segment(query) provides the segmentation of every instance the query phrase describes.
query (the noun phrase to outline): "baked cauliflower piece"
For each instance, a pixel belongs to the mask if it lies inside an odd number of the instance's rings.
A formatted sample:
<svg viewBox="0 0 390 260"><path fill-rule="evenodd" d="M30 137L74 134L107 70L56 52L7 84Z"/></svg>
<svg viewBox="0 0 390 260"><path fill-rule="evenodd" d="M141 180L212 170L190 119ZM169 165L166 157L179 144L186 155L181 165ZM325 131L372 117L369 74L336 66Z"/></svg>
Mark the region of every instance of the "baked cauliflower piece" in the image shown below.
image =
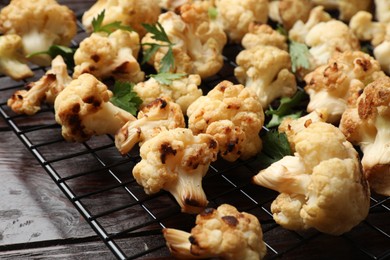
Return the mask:
<svg viewBox="0 0 390 260"><path fill-rule="evenodd" d="M335 123L339 123L342 113L346 110L348 106L354 103L366 85L378 78L385 75L381 68L379 62L369 55L361 51L347 51L342 53L337 53L330 59L326 65L319 66L312 72L306 75L304 79L306 83L305 90L310 96L310 100L307 107L307 111L311 112L317 109L323 109L327 111L328 117L328 122Z"/></svg>
<svg viewBox="0 0 390 260"><path fill-rule="evenodd" d="M374 0L375 6L375 14L376 18L379 22L388 23L390 22L390 2L386 0Z"/></svg>
<svg viewBox="0 0 390 260"><path fill-rule="evenodd" d="M343 21L348 22L352 17L354 15L359 11L365 10L366 11L370 10L371 2L371 0L316 0L312 0L312 2L316 5L324 6L326 10L335 10L339 11L339 15L338 18Z"/></svg>
<svg viewBox="0 0 390 260"><path fill-rule="evenodd" d="M211 5L206 2L197 2L190 4L186 4L180 7L180 14L169 11L160 15L158 21L166 33L172 45L172 51L174 59L174 63L168 72L177 73L197 74L203 79L216 74L223 66L223 60L222 51L228 39L221 26L216 23L212 22L208 14L208 9ZM157 71L160 71L162 64L162 60L170 49L165 47L168 43L154 39L154 34L148 33L142 38L143 48L146 51L150 46L144 44L157 44L162 45L151 57L148 61Z"/></svg>
<svg viewBox="0 0 390 260"><path fill-rule="evenodd" d="M18 81L32 76L34 75L33 71L29 67L23 53L24 53L22 45L22 39L19 35L13 34L4 35L0 36L0 73L10 77L14 80Z"/></svg>
<svg viewBox="0 0 390 260"><path fill-rule="evenodd" d="M184 128L175 128L167 131L163 131L152 138L144 142L140 149L141 160L133 169L133 175L139 185L144 186L144 191L148 194L156 193L162 189L168 191L176 200L180 206L183 212L193 214L201 212L209 203L202 187L202 179L208 171L210 163L217 159L218 149L218 143L210 134L202 134L194 135L191 130Z"/></svg>
<svg viewBox="0 0 390 260"><path fill-rule="evenodd" d="M129 121L137 120L134 116L128 112L114 105L109 101L113 94L104 83L100 82L97 78L90 74L84 73L69 83L67 87L60 92L54 102L55 116L56 122L62 126L62 135L66 141L71 141L80 142L88 140L94 135L111 134L116 134L123 125Z"/></svg>
<svg viewBox="0 0 390 260"><path fill-rule="evenodd" d="M269 6L269 18L274 21L278 22L280 24L288 31L292 28L294 24L298 21L305 23L308 19L313 6L312 1L310 0L279 0L275 1L270 1Z"/></svg>
<svg viewBox="0 0 390 260"><path fill-rule="evenodd" d="M202 95L203 93L200 87L201 79L199 75L195 74L189 75L184 75L180 78L172 80L170 84L166 84L159 81L152 77L145 81L136 84L133 89L142 100L141 108L145 106L157 98L164 97L168 97L174 102L178 104L183 112L185 114L189 105Z"/></svg>
<svg viewBox="0 0 390 260"><path fill-rule="evenodd" d="M259 45L252 48L241 51L236 58L237 67L234 69L234 73L239 82L256 93L264 110L268 107L272 101L280 97L290 97L294 95L297 90L297 85L295 76L291 71L291 62L289 53L274 46L265 46Z"/></svg>
<svg viewBox="0 0 390 260"><path fill-rule="evenodd" d="M248 32L244 35L242 39L241 44L245 49L249 49L254 47L260 45L274 46L282 50L288 51L287 37L272 28L270 25L266 24L250 23L248 30Z"/></svg>
<svg viewBox="0 0 390 260"><path fill-rule="evenodd" d="M13 0L0 11L0 31L4 34L16 34L21 36L23 48L26 55L38 52L46 51L53 45L60 45L69 46L77 31L76 17L73 11L65 5L60 5L56 0L41 0L33 1ZM43 54L33 56L28 60L38 65L45 66L50 66L51 59L49 55Z"/></svg>
<svg viewBox="0 0 390 260"><path fill-rule="evenodd" d="M138 55L140 48L139 43L140 41L138 33L118 29L110 34L98 32L92 34L81 42L79 47L74 54L74 58L75 66L73 76L75 78L79 77L81 74L86 73L92 74L100 80L108 79L112 77L116 80L136 83L144 80L145 74L141 69L140 65L137 60Z"/></svg>
<svg viewBox="0 0 390 260"><path fill-rule="evenodd" d="M367 181L362 174L357 152L339 129L331 124L322 122L316 122L310 124L300 131L296 133L293 139L295 146L294 156L286 156L258 173L253 179L253 183L282 193L272 202L271 209L274 220L284 228L294 230L300 230L314 228L324 233L335 235L340 235L349 231L365 219L369 212L370 198L370 192Z"/></svg>
<svg viewBox="0 0 390 260"><path fill-rule="evenodd" d="M26 89L17 91L8 99L7 104L13 111L19 114L23 114L32 115L36 114L41 108L41 104L45 102L52 105L58 95L72 80L72 79L68 74L67 66L62 57L59 55L51 61L51 67L39 80L35 82L31 82L26 85Z"/></svg>
<svg viewBox="0 0 390 260"><path fill-rule="evenodd" d="M98 0L86 11L84 13L82 17L82 24L87 31L92 32L92 22L104 9L105 15L102 24L103 26L117 21L120 21L122 25L130 26L132 28L139 34L141 38L145 35L146 31L142 24L155 24L161 12L159 5L159 0L144 0L140 1L134 0L129 0L125 1L119 0Z"/></svg>
<svg viewBox="0 0 390 260"><path fill-rule="evenodd" d="M390 136L389 132L390 112L390 78L386 76L377 79L364 88L363 92L358 99L355 106L347 109L342 116L340 124L340 128L350 142L359 146L363 154L361 161L364 173L369 182L371 189L375 192L386 196L390 196Z"/></svg>
<svg viewBox="0 0 390 260"><path fill-rule="evenodd" d="M254 215L244 212L239 212L234 206L227 204L222 204L217 209L209 208L206 209L196 217L196 225L192 228L190 233L176 229L170 228L164 228L163 233L167 246L174 257L181 259L189 259L218 258L236 260L262 259L266 254L266 247L264 242L262 229L259 221Z"/></svg>
<svg viewBox="0 0 390 260"><path fill-rule="evenodd" d="M246 88L240 84L236 85L229 81L222 81L204 96L199 98L189 106L187 110L188 122L188 127L196 135L202 133L206 133L211 135L218 140L220 156L227 161L234 161L240 158L244 160L256 155L262 149L262 144L259 133L264 123L264 113L261 105L256 95L252 89Z"/></svg>
<svg viewBox="0 0 390 260"><path fill-rule="evenodd" d="M127 154L134 146L137 142L141 146L145 141L150 139L159 133L168 129L185 128L185 122L183 113L179 105L173 102L168 98L157 98L139 111L137 116L137 120L127 122L118 132L115 136L115 145L121 154Z"/></svg>

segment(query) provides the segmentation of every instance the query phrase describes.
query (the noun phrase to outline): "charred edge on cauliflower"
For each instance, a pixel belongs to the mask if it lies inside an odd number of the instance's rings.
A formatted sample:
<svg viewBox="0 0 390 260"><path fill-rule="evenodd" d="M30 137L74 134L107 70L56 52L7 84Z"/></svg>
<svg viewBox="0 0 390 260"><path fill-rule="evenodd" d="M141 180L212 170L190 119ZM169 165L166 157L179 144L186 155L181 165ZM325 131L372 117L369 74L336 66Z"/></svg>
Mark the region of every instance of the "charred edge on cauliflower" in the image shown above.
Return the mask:
<svg viewBox="0 0 390 260"><path fill-rule="evenodd" d="M163 164L164 164L166 163L166 159L171 153L174 157L176 155L177 151L171 147L170 143L166 142L168 143L165 143L161 144L160 151L160 159Z"/></svg>

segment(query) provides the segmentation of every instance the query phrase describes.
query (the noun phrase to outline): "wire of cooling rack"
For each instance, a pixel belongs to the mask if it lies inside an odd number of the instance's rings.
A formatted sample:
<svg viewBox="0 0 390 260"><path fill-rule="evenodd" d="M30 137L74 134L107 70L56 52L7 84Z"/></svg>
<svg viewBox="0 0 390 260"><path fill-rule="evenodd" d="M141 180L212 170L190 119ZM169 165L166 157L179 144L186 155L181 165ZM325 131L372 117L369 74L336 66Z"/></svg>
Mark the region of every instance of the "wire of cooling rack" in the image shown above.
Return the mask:
<svg viewBox="0 0 390 260"><path fill-rule="evenodd" d="M23 87L23 83L15 82L6 77L0 77L0 113L19 139L35 157L39 163L107 246L118 259L136 259L169 256L161 231L165 226L189 231L194 226L195 216L182 213L174 198L168 193L163 191L153 195L146 195L131 175L131 170L140 159L136 148L125 156L119 155L112 136L100 136L83 143L68 143L63 140L60 127L56 124L52 107L45 107L34 116L16 115L6 106L6 99L15 91ZM370 213L366 220L349 232L339 237L329 236L313 230L294 232L282 228L273 221L270 206L278 193L252 184L250 180L262 167L254 157L247 161L228 162L219 160L212 164L202 184L212 208L224 203L234 204L240 211L246 211L258 217L261 222L268 253L265 259L312 259L314 254L320 258L338 259L338 255L347 255L354 259L386 259L390 257L390 197L372 195ZM233 71L235 66L234 57L240 50L239 46L229 45L224 49L225 65L219 73L203 82L201 87L206 93L222 80L236 81ZM43 74L47 68L34 68L35 74ZM84 32L79 22L79 39L83 38Z"/></svg>

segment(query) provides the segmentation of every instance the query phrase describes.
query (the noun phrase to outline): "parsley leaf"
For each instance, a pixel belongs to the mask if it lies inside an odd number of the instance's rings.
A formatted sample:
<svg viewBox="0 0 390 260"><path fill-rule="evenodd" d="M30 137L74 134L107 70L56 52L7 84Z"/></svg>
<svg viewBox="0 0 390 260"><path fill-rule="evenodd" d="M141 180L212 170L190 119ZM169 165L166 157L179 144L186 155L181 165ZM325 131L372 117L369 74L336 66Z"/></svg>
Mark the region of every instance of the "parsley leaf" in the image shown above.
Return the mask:
<svg viewBox="0 0 390 260"><path fill-rule="evenodd" d="M160 83L166 85L170 85L174 79L175 80L176 80L181 78L187 75L183 73L173 73L166 72L157 74L152 74L149 76L153 78Z"/></svg>
<svg viewBox="0 0 390 260"><path fill-rule="evenodd" d="M149 49L144 50L143 57L143 64L149 61L152 56L157 52L159 48L164 47L169 47L167 52L162 59L160 67L158 70L159 73L164 73L169 72L174 65L174 56L172 48L174 44L170 40L163 27L158 21L155 25L149 24L142 24L147 31L147 32L152 34L151 38L161 42L163 42L167 44L149 43L142 43L143 46L149 46Z"/></svg>
<svg viewBox="0 0 390 260"><path fill-rule="evenodd" d="M288 155L293 155L287 137L285 133L279 133L276 129L272 129L265 134L262 138L263 143L263 147L262 152L258 155L258 159L264 168L268 167L268 166L277 161Z"/></svg>
<svg viewBox="0 0 390 260"><path fill-rule="evenodd" d="M129 112L135 116L137 113L139 107L142 103L142 99L138 96L136 92L133 91L134 84L126 82L122 82L116 81L114 87L113 92L113 96L110 100L110 102L119 107Z"/></svg>
<svg viewBox="0 0 390 260"><path fill-rule="evenodd" d="M105 14L105 10L104 10L100 13L99 13L97 17L92 20L93 33L94 32L107 32L105 33L110 34L114 31L118 29L128 31L133 31L133 30L130 26L122 25L120 21L115 21L111 23L104 25L103 26L103 22Z"/></svg>
<svg viewBox="0 0 390 260"><path fill-rule="evenodd" d="M309 49L307 45L291 40L290 39L289 47L289 51L291 59L292 67L292 72L295 73L299 68L303 68L307 69L310 67L309 54Z"/></svg>
<svg viewBox="0 0 390 260"><path fill-rule="evenodd" d="M50 56L53 60L57 55L61 55L63 57L64 61L69 69L71 69L75 66L73 57L75 52L75 49L70 48L66 46L56 45L51 45L48 50L44 51L36 52L30 54L26 56L26 58L30 58L37 55L46 54Z"/></svg>
<svg viewBox="0 0 390 260"><path fill-rule="evenodd" d="M211 20L215 20L216 19L218 15L218 11L217 8L213 7L209 7L211 8L208 8L208 15Z"/></svg>

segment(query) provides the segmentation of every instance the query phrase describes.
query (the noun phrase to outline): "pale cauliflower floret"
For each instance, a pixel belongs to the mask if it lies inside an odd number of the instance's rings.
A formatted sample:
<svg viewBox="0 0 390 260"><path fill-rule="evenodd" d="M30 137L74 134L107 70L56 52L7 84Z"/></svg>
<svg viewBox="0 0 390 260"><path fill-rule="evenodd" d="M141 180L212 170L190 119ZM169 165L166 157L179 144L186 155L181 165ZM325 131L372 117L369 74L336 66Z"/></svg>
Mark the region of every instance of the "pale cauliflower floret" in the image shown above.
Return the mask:
<svg viewBox="0 0 390 260"><path fill-rule="evenodd" d="M35 1L13 0L9 4L0 11L0 31L5 34L19 34L22 38L22 43L25 54L31 54L36 52L47 51L51 45L63 45L68 46L77 32L76 18L74 12L66 6L58 4L55 0L39 0ZM36 55L29 58L30 61L39 65L46 66L50 65L51 58L47 55Z"/></svg>
<svg viewBox="0 0 390 260"><path fill-rule="evenodd" d="M174 65L170 72L194 74L199 74L202 79L216 74L223 66L223 60L222 51L227 41L227 37L222 28L217 23L211 22L208 12L209 4L200 2L183 5L180 9L180 15L170 11L160 15L158 21L164 29L173 45L172 50L174 58ZM162 60L168 51L168 47L160 47L148 62L153 65L156 70L160 72ZM166 45L167 43L154 40L152 34L148 33L142 38L142 43L157 43L161 45ZM143 46L144 50L151 46Z"/></svg>
<svg viewBox="0 0 390 260"><path fill-rule="evenodd" d="M105 14L102 25L104 25L118 21L122 24L129 26L135 30L141 37L145 35L146 31L142 24L155 24L161 12L159 5L159 0L141 0L143 1L135 0L99 0L82 15L82 24L90 33L92 30L92 20L95 18L104 10Z"/></svg>
<svg viewBox="0 0 390 260"><path fill-rule="evenodd" d="M262 145L259 133L262 128L264 121L264 113L260 103L255 93L250 89L239 84L235 86L232 82L226 81L222 81L205 96L199 98L189 106L187 110L188 120L188 128L192 130L194 134L205 133L211 134L218 140L221 157L229 161L234 161L239 158L243 159L247 159L257 154L261 149Z"/></svg>
<svg viewBox="0 0 390 260"><path fill-rule="evenodd" d="M242 39L241 43L244 48L247 49L260 45L274 46L282 50L288 51L287 37L275 30L270 26L266 24L251 23L249 26L248 31Z"/></svg>
<svg viewBox="0 0 390 260"><path fill-rule="evenodd" d="M242 38L248 31L248 27L251 22L266 23L268 19L268 0L243 0L239 1L233 0L216 0L215 4L218 14L216 19L222 24L225 31L230 41L237 43L241 42Z"/></svg>
<svg viewBox="0 0 390 260"><path fill-rule="evenodd" d="M41 108L41 104L45 102L49 104L54 104L54 101L58 95L73 79L68 75L67 66L63 60L62 56L58 55L57 57L53 59L51 64L51 69L46 72L39 80L35 82L31 82L26 85L27 90L18 90L8 99L7 104L14 112L22 114L33 115L38 112Z"/></svg>
<svg viewBox="0 0 390 260"><path fill-rule="evenodd" d="M364 90L362 94L357 101L356 106L352 107L345 111L341 119L340 128L350 142L356 145L360 146L363 156L361 161L364 173L370 184L371 189L377 193L390 196L390 134L389 130L390 114L390 79L388 76L379 78L368 85Z"/></svg>
<svg viewBox="0 0 390 260"><path fill-rule="evenodd" d="M124 154L130 151L137 142L141 146L145 141L150 139L159 133L168 129L183 128L185 127L185 122L183 113L179 105L171 101L167 98L157 98L139 111L137 116L137 120L127 122L118 132L115 136L115 144L120 153Z"/></svg>
<svg viewBox="0 0 390 260"><path fill-rule="evenodd" d="M328 123L315 122L299 132L293 137L296 151L293 156L286 156L260 172L253 179L254 183L277 191L281 193L271 205L271 209L275 221L285 228L296 230L314 228L324 233L335 235L339 235L347 232L364 220L368 214L370 202L370 195L368 184L361 171L357 152L338 128Z"/></svg>
<svg viewBox="0 0 390 260"><path fill-rule="evenodd" d="M266 247L263 238L262 229L258 219L254 215L244 212L239 212L235 207L228 204L222 204L216 209L208 208L196 217L196 226L192 228L191 233L171 228L163 228L163 234L167 245L173 256L178 258L189 259L215 258L216 257L224 259L238 260L263 259L266 253Z"/></svg>
<svg viewBox="0 0 390 260"><path fill-rule="evenodd" d="M143 143L140 149L141 160L133 169L133 175L139 185L144 186L144 191L148 194L155 193L163 189L171 193L179 204L183 212L190 213L199 213L207 206L208 202L202 186L202 179L208 171L210 163L217 159L218 147L218 143L211 135L205 134L193 135L192 131L186 128L176 128L166 131L162 131L157 135Z"/></svg>
<svg viewBox="0 0 390 260"><path fill-rule="evenodd" d="M4 35L0 36L0 73L5 74L13 79L18 81L23 79L29 77L33 76L33 71L28 67L27 62L23 54L22 41L21 37L15 34Z"/></svg>
<svg viewBox="0 0 390 260"><path fill-rule="evenodd" d="M151 102L157 98L162 97L168 97L174 102L180 105L182 111L185 114L189 105L202 95L202 91L199 87L201 83L201 79L199 75L195 74L190 75L186 75L178 79L173 80L169 85L164 84L158 81L151 77L146 81L137 83L133 89L143 101L142 106L144 106Z"/></svg>
<svg viewBox="0 0 390 260"><path fill-rule="evenodd" d="M136 119L130 113L114 105L109 101L112 96L112 92L108 89L106 85L101 82L92 75L85 73L76 79L72 80L64 90L59 93L54 103L55 115L55 119L62 127L62 135L66 141L75 141L79 142L89 140L93 135L114 134L127 122Z"/></svg>
<svg viewBox="0 0 390 260"><path fill-rule="evenodd" d="M339 12L339 18L340 20L348 22L354 14L355 15L358 11L362 11L362 10L366 11L370 10L371 0L321 0L312 0L312 2L316 5L320 5L325 7L325 9L334 10L338 10Z"/></svg>
<svg viewBox="0 0 390 260"><path fill-rule="evenodd" d="M323 109L327 111L328 117L328 122L336 123L340 120L342 113L346 110L348 106L354 103L365 86L377 78L385 75L381 70L380 64L371 56L361 51L347 51L342 53L338 53L331 58L326 65L319 66L312 72L306 75L304 79L306 83L305 90L310 95L310 102L308 103L307 110L309 112L319 109Z"/></svg>
<svg viewBox="0 0 390 260"><path fill-rule="evenodd" d="M390 2L387 0L374 0L375 4L375 13L376 17L379 22L389 23L390 21Z"/></svg>
<svg viewBox="0 0 390 260"><path fill-rule="evenodd" d="M159 0L159 6L164 9L167 10L174 11L181 6L188 3L191 3L191 0ZM196 1L198 0L193 0Z"/></svg>
<svg viewBox="0 0 390 260"><path fill-rule="evenodd" d="M275 1L270 1L269 6L269 15L270 19L277 22L282 25L288 32L292 28L294 24L298 21L305 23L308 19L312 8L312 4L311 0L279 0Z"/></svg>
<svg viewBox="0 0 390 260"><path fill-rule="evenodd" d="M139 43L139 38L138 33L121 30L117 30L108 35L107 33L93 33L82 41L74 56L75 66L73 76L75 78L79 77L81 74L86 73L92 74L100 80L103 80L112 77L116 80L134 82L141 82L144 78L144 73L141 69L137 59L140 48Z"/></svg>
<svg viewBox="0 0 390 260"><path fill-rule="evenodd" d="M259 45L250 49L244 50L239 53L236 58L237 66L234 71L234 73L240 83L245 85L246 87L255 91L262 105L263 109L267 108L272 101L280 97L290 97L296 92L297 86L295 76L290 70L291 68L291 62L289 53L274 46L263 46Z"/></svg>

